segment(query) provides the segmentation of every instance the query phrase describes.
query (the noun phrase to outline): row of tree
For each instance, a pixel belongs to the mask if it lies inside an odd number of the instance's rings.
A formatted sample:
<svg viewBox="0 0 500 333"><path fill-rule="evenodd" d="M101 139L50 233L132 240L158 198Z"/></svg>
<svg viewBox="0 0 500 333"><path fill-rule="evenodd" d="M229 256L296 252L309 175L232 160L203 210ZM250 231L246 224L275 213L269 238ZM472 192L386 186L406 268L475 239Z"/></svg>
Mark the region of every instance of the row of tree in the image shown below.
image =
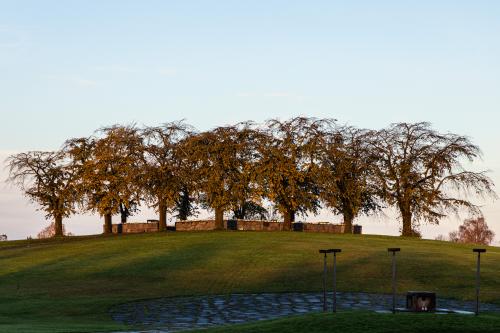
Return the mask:
<svg viewBox="0 0 500 333"><path fill-rule="evenodd" d="M56 235L63 236L62 219L80 211L94 212L104 217L106 234L111 232L112 216L120 213L122 223L144 203L159 213L160 230L166 230L166 211L175 211L180 220L188 219L198 205L213 211L218 228L223 228L223 213L232 211L236 218L246 218L262 213L262 200L270 200L284 221L284 228L289 230L297 214L317 213L322 206L342 215L348 233L355 218L362 214L374 213L388 206L397 207L402 223L402 236L412 236L420 220L436 223L447 214L463 208L474 214L480 214L479 207L468 199L472 195L495 196L491 179L485 173L466 170L462 163L480 158L480 149L465 136L440 133L432 129L428 123L398 123L378 131L338 125L335 120L297 117L282 121L274 119L261 124L246 122L200 132L183 122L172 122L156 127L140 128L134 125L105 127L88 137L67 140L60 151L45 152L33 151L10 156L7 161L10 172L9 181L19 186L30 199L40 205L49 218L55 219Z"/></svg>

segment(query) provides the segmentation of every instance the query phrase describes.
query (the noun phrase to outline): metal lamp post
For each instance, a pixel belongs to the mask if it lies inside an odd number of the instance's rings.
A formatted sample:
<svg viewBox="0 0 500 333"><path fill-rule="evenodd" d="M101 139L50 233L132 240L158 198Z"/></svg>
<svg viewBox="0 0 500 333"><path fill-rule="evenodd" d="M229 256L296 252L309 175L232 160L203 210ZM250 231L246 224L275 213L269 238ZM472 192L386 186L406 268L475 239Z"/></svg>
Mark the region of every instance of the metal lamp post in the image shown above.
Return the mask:
<svg viewBox="0 0 500 333"><path fill-rule="evenodd" d="M319 253L323 253L324 255L323 275L323 311L326 312L327 310L326 294L326 290L327 270L327 254L329 251L330 250L326 250L322 249L324 250L319 250Z"/></svg>
<svg viewBox="0 0 500 333"><path fill-rule="evenodd" d="M336 293L337 293L336 286L336 254L341 252L341 249L330 249L329 252L333 253L333 297L333 312L336 312L337 308L337 304Z"/></svg>
<svg viewBox="0 0 500 333"><path fill-rule="evenodd" d="M480 261L481 253L485 253L487 249L479 248L475 248L474 250L473 248L473 252L477 253L477 260L476 279L476 306L475 315L477 316L479 313L479 302L480 282Z"/></svg>
<svg viewBox="0 0 500 333"><path fill-rule="evenodd" d="M332 252L334 256L333 261L333 312L336 312L337 303L336 298L336 254L342 251L340 249L322 249L318 252L324 254L323 277L323 311L326 312L327 310L327 287L326 289L327 281L327 254Z"/></svg>
<svg viewBox="0 0 500 333"><path fill-rule="evenodd" d="M388 252L392 252L392 302L392 309L393 315L396 311L396 252L400 252L402 250L399 248L388 248Z"/></svg>

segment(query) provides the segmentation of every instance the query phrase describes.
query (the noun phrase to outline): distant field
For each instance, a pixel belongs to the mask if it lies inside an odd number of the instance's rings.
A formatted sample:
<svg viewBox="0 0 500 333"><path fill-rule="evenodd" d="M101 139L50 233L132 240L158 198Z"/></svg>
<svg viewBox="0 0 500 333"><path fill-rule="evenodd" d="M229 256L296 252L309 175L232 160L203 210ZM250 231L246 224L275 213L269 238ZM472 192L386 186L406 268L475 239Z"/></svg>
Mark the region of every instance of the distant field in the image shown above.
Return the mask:
<svg viewBox="0 0 500 333"><path fill-rule="evenodd" d="M114 236L72 237L66 240L44 241L17 241L0 243L0 332L86 332L125 329L110 320L107 310L114 304L139 299L183 295L278 291L317 291L321 289L322 258L317 252L319 248L339 247L343 249L338 260L338 284L341 291L390 292L390 258L386 247L402 247L402 252L398 254L399 274L399 291L414 290L432 290L444 297L472 300L474 295L475 258L471 251L473 246L394 237L282 232L201 232L197 233L167 233ZM482 300L500 304L500 248L490 247L482 262Z"/></svg>

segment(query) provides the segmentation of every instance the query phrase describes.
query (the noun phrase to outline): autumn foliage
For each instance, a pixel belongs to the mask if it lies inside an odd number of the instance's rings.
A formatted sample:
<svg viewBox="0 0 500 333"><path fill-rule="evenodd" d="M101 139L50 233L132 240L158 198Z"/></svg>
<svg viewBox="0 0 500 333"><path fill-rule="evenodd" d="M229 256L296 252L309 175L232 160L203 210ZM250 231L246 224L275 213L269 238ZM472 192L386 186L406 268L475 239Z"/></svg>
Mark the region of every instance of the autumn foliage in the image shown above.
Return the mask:
<svg viewBox="0 0 500 333"><path fill-rule="evenodd" d="M483 216L477 218L472 218L465 220L463 224L459 226L458 231L450 232L449 237L451 242L467 243L489 245L492 241L496 234L491 230L489 228Z"/></svg>
<svg viewBox="0 0 500 333"><path fill-rule="evenodd" d="M55 222L55 235L63 236L62 219L80 211L97 213L105 219L105 233L111 232L112 215L120 215L122 223L144 203L159 213L160 230L166 230L166 212L175 212L180 219L186 219L200 206L213 211L218 228L223 228L223 216L233 212L234 217L265 216L264 202L270 202L283 219L285 230L289 230L297 215L315 214L324 207L343 217L346 232L352 232L353 221L361 214L371 214L391 205L397 209L402 223L402 236L418 235L418 225L422 222L437 223L448 214L466 210L475 216L480 216L480 209L473 199L483 196L496 197L491 180L486 173L467 170L462 163L475 161L482 152L466 136L438 133L427 123L398 123L378 131L338 125L335 120L297 117L285 120L273 119L261 124L247 122L224 126L201 132L182 122L173 122L154 127L139 128L134 125L117 125L100 129L88 137L67 140L59 152L27 152L10 156L7 161L10 169L9 181L15 184Z"/></svg>

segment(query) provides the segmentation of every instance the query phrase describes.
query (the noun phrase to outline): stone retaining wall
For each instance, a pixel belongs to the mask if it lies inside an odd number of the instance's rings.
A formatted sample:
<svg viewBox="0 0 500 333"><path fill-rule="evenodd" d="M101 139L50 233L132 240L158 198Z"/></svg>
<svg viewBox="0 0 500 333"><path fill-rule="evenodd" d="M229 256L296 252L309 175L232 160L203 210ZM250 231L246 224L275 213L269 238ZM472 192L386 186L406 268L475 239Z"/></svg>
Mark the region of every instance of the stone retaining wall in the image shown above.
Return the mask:
<svg viewBox="0 0 500 333"><path fill-rule="evenodd" d="M246 220L224 220L224 229L228 230L249 231L283 231L283 223L276 221ZM344 224L318 223L307 223L299 222L293 224L293 231L329 233L339 234L344 232ZM151 222L147 223L121 223L112 225L112 233L117 234L139 233L150 232L157 232L159 229L159 222ZM194 221L177 221L175 224L175 231L208 231L215 230L215 220L196 220ZM359 227L359 233L361 233L361 227Z"/></svg>
<svg viewBox="0 0 500 333"><path fill-rule="evenodd" d="M345 228L343 224L317 223L303 223L303 227L302 231L305 232L314 232L333 233L337 233L335 234L343 233Z"/></svg>
<svg viewBox="0 0 500 333"><path fill-rule="evenodd" d="M283 231L283 223L275 221L247 220L224 220L224 229L228 230L249 231ZM344 232L344 224L318 223L307 223L299 222L293 224L293 231L311 232L330 233L339 234ZM215 220L200 220L198 221L180 221L176 222L176 231L206 231L215 230Z"/></svg>
<svg viewBox="0 0 500 333"><path fill-rule="evenodd" d="M282 230L282 223L274 221L248 220L224 220L224 229L228 230L251 231L278 231ZM215 220L198 220L196 221L176 221L175 226L176 231L206 231L215 230Z"/></svg>
<svg viewBox="0 0 500 333"><path fill-rule="evenodd" d="M153 222L151 223L128 223L112 224L112 233L117 234L139 233L150 232L157 232L159 229L159 223L157 222Z"/></svg>
<svg viewBox="0 0 500 333"><path fill-rule="evenodd" d="M283 223L275 221L248 220L236 220L236 230L243 231L281 231L283 228Z"/></svg>
<svg viewBox="0 0 500 333"><path fill-rule="evenodd" d="M177 221L175 224L175 230L178 231L206 231L215 230L215 220L198 220L194 221ZM228 222L224 221L224 228L226 228L227 223Z"/></svg>

